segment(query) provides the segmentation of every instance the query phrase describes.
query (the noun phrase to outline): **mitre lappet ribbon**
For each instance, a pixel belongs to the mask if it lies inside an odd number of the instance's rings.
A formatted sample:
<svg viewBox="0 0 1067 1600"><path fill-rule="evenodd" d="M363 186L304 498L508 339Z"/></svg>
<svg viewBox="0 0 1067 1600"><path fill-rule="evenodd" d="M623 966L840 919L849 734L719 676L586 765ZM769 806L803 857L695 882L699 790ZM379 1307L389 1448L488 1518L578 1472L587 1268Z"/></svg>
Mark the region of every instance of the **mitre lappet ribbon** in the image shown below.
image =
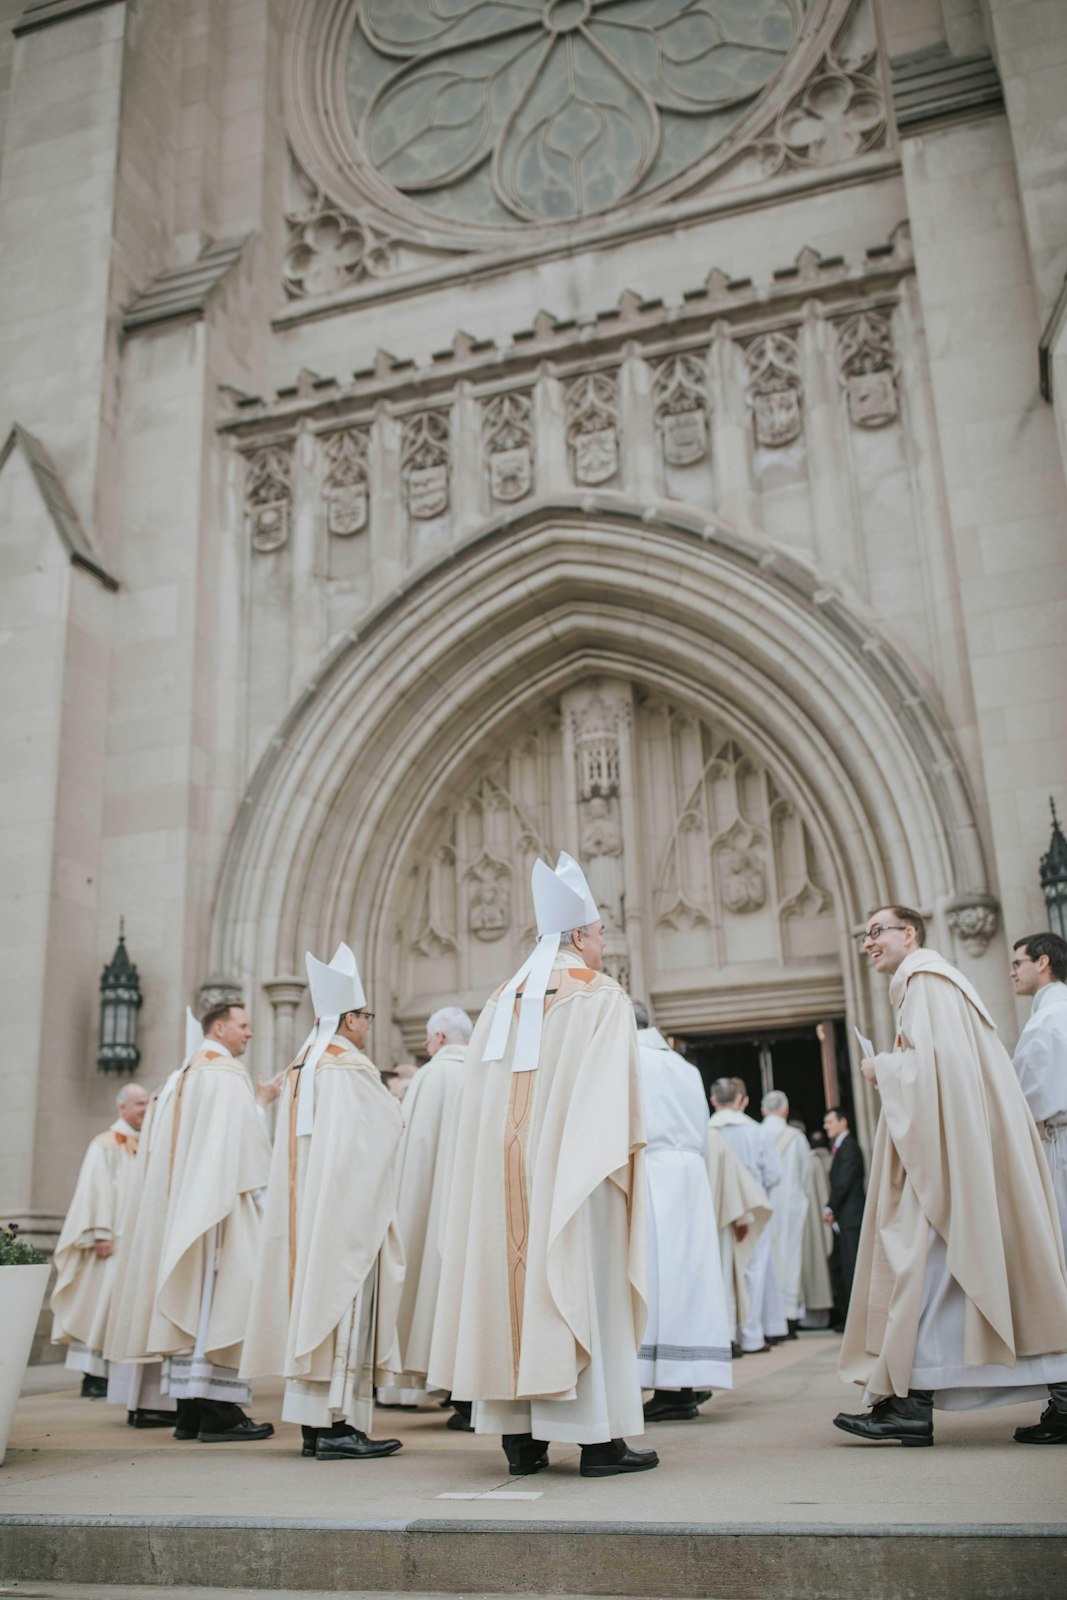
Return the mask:
<svg viewBox="0 0 1067 1600"><path fill-rule="evenodd" d="M354 954L348 945L341 942L327 966L308 952L305 959L312 999L316 1014L316 1022L303 1045L296 1128L297 1138L310 1135L313 1131L316 1069L339 1026L342 1014L363 1009L366 1001Z"/></svg>

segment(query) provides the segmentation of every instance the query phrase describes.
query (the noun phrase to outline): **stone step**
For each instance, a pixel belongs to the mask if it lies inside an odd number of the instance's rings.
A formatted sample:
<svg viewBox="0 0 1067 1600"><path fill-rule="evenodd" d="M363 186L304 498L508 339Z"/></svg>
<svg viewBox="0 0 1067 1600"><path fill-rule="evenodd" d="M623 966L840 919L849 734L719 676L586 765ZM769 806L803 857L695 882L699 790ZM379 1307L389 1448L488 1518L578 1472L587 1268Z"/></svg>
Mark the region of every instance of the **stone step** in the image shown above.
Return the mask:
<svg viewBox="0 0 1067 1600"><path fill-rule="evenodd" d="M0 1515L0 1575L23 1600L58 1584L98 1585L114 1594L124 1586L202 1590L219 1600L226 1589L351 1593L355 1581L363 1593L419 1595L656 1596L663 1600L764 1600L770 1596L799 1600L907 1600L911 1596L944 1600L1002 1600L1024 1594L1031 1600L1060 1600L1067 1591L1067 1526L751 1525L500 1521L431 1519L380 1521L213 1517L32 1516Z"/></svg>

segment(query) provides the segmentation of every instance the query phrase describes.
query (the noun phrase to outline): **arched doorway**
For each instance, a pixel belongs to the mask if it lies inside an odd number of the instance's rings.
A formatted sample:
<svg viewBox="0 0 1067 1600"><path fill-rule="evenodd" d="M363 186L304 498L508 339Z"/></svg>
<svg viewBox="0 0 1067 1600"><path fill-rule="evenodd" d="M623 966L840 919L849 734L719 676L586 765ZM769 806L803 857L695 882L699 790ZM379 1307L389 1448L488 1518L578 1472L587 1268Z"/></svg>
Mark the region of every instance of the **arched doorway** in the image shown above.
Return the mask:
<svg viewBox="0 0 1067 1600"><path fill-rule="evenodd" d="M376 1006L409 1041L433 999L455 990L475 1004L511 965L529 930L525 865L538 848L570 847L592 858L615 921L612 957L677 1030L699 1033L758 1016L791 1024L842 1014L887 1032L887 1001L869 993L853 938L868 906L892 893L940 911L957 896L987 891L970 796L935 703L864 618L823 592L801 562L754 547L723 525L599 502L595 515L577 497L496 522L425 570L338 649L281 729L246 795L216 902L212 959L252 988L298 975L305 946L324 950L343 935L355 940ZM863 1091L856 1094L861 1127L870 1111Z"/></svg>

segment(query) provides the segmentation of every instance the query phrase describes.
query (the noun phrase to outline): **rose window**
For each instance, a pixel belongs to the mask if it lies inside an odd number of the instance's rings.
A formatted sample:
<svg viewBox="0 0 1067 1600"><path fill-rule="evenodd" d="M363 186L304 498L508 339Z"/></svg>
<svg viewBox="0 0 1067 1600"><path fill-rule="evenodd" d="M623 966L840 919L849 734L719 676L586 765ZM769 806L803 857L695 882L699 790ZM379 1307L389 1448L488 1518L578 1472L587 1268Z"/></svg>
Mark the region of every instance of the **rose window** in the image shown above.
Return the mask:
<svg viewBox="0 0 1067 1600"><path fill-rule="evenodd" d="M716 153L781 73L804 28L808 0L363 0L349 36L345 68L347 108L360 156L377 180L439 222L495 228L571 221L647 197Z"/></svg>

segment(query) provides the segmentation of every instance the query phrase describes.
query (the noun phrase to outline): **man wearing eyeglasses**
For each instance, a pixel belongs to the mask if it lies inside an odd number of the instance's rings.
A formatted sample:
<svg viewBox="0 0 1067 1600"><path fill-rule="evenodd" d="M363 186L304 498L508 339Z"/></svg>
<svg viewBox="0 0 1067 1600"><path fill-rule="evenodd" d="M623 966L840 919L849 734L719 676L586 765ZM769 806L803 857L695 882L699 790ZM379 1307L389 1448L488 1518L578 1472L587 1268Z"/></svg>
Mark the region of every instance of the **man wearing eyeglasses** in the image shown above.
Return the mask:
<svg viewBox="0 0 1067 1600"><path fill-rule="evenodd" d="M912 908L892 904L869 915L861 944L873 970L887 977L898 1021L894 1049L862 1061L862 1073L879 1091L881 1106L855 1278L839 1368L843 1379L860 1384L873 1408L865 1414L836 1416L836 1426L865 1440L933 1445L933 1408L966 1409L1043 1397L1049 1385L1067 1382L1067 1279L1052 1185L1035 1126L1010 1060L979 997L965 976L925 945L925 919Z"/></svg>
<svg viewBox="0 0 1067 1600"><path fill-rule="evenodd" d="M1031 1015L1017 1043L1013 1064L1040 1134L1052 1178L1063 1236L1067 1239L1067 980L1067 941L1052 932L1042 932L1015 942L1010 974L1016 994L1033 998ZM1038 1424L1015 1429L1015 1441L1028 1444L1067 1443L1067 1384L1052 1386L1049 1403Z"/></svg>

